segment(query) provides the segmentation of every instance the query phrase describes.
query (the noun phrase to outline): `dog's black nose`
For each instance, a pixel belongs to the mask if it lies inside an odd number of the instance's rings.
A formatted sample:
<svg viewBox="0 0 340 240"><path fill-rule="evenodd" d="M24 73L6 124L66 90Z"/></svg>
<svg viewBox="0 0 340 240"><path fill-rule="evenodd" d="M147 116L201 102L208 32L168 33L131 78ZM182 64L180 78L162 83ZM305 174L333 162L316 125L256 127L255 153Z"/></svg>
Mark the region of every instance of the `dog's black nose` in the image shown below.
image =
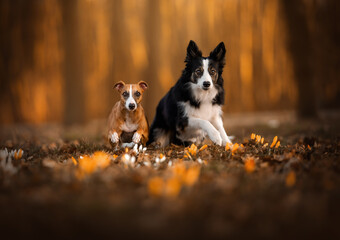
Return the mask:
<svg viewBox="0 0 340 240"><path fill-rule="evenodd" d="M130 103L129 105L129 109L132 110L135 108L135 104L134 103Z"/></svg>
<svg viewBox="0 0 340 240"><path fill-rule="evenodd" d="M206 89L208 89L210 87L211 83L208 81L204 81L203 83L203 87Z"/></svg>

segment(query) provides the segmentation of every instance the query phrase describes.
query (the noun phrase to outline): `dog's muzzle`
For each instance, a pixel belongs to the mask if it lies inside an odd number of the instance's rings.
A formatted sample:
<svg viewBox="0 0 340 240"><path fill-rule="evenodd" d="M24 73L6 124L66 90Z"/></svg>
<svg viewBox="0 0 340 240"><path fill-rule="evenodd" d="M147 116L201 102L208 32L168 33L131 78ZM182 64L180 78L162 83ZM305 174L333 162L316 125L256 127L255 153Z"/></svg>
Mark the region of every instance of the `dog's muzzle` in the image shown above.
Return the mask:
<svg viewBox="0 0 340 240"><path fill-rule="evenodd" d="M136 106L134 103L130 103L128 107L129 107L130 110L134 110Z"/></svg>
<svg viewBox="0 0 340 240"><path fill-rule="evenodd" d="M208 90L210 87L211 83L208 81L204 81L203 84L203 90Z"/></svg>

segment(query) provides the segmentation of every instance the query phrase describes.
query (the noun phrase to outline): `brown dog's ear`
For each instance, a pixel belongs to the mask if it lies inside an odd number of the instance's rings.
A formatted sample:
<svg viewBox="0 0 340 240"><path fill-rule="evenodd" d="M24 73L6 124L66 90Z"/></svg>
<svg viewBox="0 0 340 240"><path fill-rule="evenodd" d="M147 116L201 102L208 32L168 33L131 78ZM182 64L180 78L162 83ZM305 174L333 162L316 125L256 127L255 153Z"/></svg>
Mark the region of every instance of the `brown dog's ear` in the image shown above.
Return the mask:
<svg viewBox="0 0 340 240"><path fill-rule="evenodd" d="M146 90L148 88L148 84L146 82L142 81L141 81L137 83L139 84L138 85L144 90Z"/></svg>
<svg viewBox="0 0 340 240"><path fill-rule="evenodd" d="M119 92L125 85L126 84L122 81L120 81L114 85L114 89L118 90Z"/></svg>

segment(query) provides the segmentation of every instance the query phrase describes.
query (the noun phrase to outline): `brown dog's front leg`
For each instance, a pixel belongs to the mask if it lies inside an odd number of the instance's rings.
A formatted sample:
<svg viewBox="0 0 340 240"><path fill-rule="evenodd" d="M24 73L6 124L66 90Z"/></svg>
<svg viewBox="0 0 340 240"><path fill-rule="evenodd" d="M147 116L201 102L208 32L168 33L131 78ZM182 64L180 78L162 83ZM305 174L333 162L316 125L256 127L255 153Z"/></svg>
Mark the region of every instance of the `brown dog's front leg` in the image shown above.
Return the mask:
<svg viewBox="0 0 340 240"><path fill-rule="evenodd" d="M121 132L122 134L122 131L118 131L112 130L113 131L109 131L108 138L110 143L115 144L119 143Z"/></svg>
<svg viewBox="0 0 340 240"><path fill-rule="evenodd" d="M140 143L144 145L145 145L148 139L148 132L143 130L144 129L138 129L134 134L132 139L134 143Z"/></svg>

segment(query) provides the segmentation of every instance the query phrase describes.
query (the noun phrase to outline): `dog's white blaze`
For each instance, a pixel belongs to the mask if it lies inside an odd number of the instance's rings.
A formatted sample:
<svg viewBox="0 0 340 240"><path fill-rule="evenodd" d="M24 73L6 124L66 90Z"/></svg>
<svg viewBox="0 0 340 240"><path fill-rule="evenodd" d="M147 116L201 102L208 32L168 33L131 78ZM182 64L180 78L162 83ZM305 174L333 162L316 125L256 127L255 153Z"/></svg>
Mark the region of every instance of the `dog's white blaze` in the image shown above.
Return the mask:
<svg viewBox="0 0 340 240"><path fill-rule="evenodd" d="M212 79L208 70L209 68L209 59L204 59L202 60L203 64L203 75L198 80L197 84L202 88L203 86L203 82L210 82L210 89L213 85Z"/></svg>
<svg viewBox="0 0 340 240"><path fill-rule="evenodd" d="M129 108L129 104L133 103L133 105L134 103L136 108L137 106L135 99L133 97L132 86L130 86L129 95L128 99L127 100L125 105L126 109L130 110Z"/></svg>

